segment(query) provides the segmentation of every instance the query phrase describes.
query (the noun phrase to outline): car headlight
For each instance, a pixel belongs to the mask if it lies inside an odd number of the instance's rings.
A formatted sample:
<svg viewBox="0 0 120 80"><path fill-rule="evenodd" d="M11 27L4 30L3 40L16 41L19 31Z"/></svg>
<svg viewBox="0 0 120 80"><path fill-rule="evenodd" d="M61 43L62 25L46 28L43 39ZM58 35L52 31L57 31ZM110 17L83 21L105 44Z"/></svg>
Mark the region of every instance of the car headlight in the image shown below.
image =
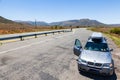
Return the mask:
<svg viewBox="0 0 120 80"><path fill-rule="evenodd" d="M82 59L78 59L78 63L83 64L87 64L87 61L86 61Z"/></svg>
<svg viewBox="0 0 120 80"><path fill-rule="evenodd" d="M105 67L112 67L114 65L111 63L106 63L102 66Z"/></svg>

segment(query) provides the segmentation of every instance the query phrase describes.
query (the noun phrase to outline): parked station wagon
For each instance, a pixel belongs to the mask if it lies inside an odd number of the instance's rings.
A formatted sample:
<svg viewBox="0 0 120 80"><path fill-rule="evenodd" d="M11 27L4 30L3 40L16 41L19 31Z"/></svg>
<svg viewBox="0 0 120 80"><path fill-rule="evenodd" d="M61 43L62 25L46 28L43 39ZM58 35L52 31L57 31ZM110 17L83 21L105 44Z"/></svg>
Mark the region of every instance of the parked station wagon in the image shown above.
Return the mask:
<svg viewBox="0 0 120 80"><path fill-rule="evenodd" d="M79 56L79 58L77 60L78 66L78 70L80 71L84 71L91 72L96 74L107 75L113 75L114 71L114 63L112 58L111 51L113 51L113 49L109 49L109 47L107 43L107 39L106 41L105 37L103 37L102 33L96 32L94 32L88 39L85 46L83 47L85 48L83 48L79 39L76 39L75 42L74 48L73 50L75 55Z"/></svg>

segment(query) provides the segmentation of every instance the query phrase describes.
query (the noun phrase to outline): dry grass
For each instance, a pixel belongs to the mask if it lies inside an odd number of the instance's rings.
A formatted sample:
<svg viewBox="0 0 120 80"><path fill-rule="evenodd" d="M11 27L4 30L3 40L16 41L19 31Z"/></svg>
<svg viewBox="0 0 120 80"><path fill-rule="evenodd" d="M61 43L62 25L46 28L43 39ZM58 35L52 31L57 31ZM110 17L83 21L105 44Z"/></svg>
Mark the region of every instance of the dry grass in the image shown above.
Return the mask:
<svg viewBox="0 0 120 80"><path fill-rule="evenodd" d="M11 23L13 24L7 23L8 24L4 23L0 23L0 34L12 34L17 33L30 32L42 31L46 31L51 30L60 29L60 28L55 28L48 26L37 26L37 27L29 25L17 23ZM61 30L62 29L64 28L61 28Z"/></svg>
<svg viewBox="0 0 120 80"><path fill-rule="evenodd" d="M105 34L112 39L119 48L120 48L120 37L114 36L115 35Z"/></svg>
<svg viewBox="0 0 120 80"><path fill-rule="evenodd" d="M120 27L115 28L115 27L113 28L113 27L99 27L99 28L98 27L97 28L88 28L88 29L93 31L101 32L103 33L112 39L115 43L120 48L120 34L116 34L116 31L120 30ZM117 29L117 30L116 29ZM114 30L115 30L115 31Z"/></svg>

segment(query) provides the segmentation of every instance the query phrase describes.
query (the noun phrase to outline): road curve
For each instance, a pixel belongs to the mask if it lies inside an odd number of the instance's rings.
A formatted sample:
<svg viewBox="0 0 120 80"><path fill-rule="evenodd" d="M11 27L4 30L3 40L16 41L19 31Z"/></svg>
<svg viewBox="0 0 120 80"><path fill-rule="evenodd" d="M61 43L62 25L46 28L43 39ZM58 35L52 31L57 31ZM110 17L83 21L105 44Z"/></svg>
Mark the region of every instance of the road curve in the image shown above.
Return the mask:
<svg viewBox="0 0 120 80"><path fill-rule="evenodd" d="M92 31L87 30L84 28L80 28L82 29L73 29L73 32L64 33L46 36L39 37L39 38L22 41L19 41L5 44L1 46L0 47L0 80L118 80L118 76L116 74L110 77L105 77L88 73L79 73L77 69L77 61L76 63L77 55L76 57L73 53L73 49L74 41L76 38L80 39L84 47L84 45L89 36L90 34L91 36Z"/></svg>

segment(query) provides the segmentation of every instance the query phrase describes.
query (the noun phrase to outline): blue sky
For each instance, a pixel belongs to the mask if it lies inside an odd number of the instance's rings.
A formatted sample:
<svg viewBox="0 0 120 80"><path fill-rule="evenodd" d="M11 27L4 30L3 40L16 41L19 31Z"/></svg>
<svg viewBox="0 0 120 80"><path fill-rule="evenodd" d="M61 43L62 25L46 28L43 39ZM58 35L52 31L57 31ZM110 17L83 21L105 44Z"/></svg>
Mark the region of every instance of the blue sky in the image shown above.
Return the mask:
<svg viewBox="0 0 120 80"><path fill-rule="evenodd" d="M120 23L120 0L0 0L0 16L2 16L9 19L14 20L30 20L34 21L36 19L38 21L52 22L68 20L76 19L80 19L85 18L94 19L104 23L111 24L116 23Z"/></svg>

